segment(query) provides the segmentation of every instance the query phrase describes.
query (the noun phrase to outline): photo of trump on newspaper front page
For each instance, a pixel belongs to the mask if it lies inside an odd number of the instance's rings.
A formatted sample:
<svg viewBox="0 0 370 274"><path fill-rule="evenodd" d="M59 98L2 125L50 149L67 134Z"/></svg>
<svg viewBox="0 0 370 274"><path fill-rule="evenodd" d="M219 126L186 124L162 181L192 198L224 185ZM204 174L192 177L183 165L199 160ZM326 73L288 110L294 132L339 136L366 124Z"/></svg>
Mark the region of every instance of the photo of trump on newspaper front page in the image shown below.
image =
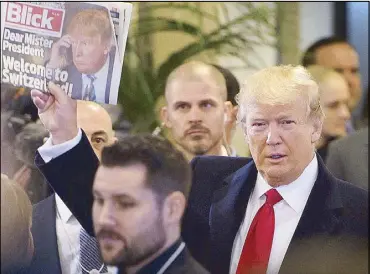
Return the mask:
<svg viewBox="0 0 370 274"><path fill-rule="evenodd" d="M117 104L118 95L125 49L132 9L131 3L115 2L1 2L1 82L18 87L25 87L48 92L47 86L50 81L57 83L72 99L87 100L107 104Z"/></svg>

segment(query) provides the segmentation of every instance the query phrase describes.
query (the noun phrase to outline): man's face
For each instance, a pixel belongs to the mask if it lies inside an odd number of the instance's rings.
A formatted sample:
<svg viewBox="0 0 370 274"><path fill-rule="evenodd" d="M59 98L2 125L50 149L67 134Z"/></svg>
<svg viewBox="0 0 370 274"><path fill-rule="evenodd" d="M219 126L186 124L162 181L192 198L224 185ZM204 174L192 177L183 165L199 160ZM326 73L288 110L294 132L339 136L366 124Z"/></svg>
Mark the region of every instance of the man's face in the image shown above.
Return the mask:
<svg viewBox="0 0 370 274"><path fill-rule="evenodd" d="M166 233L164 228L162 210L155 195L152 190L145 185L146 169L144 165L140 164L133 164L125 167L118 167L110 168L103 166L99 166L95 179L93 189L94 200L93 207L93 217L95 233L97 237L104 262L111 265L124 265L128 267L137 265L144 260L152 256L166 244Z"/></svg>
<svg viewBox="0 0 370 274"><path fill-rule="evenodd" d="M333 69L342 74L346 80L349 86L350 95L350 99L349 106L352 111L355 108L359 101L361 97L361 83L359 71L359 57L355 50L352 47L345 43L339 43L319 48L316 53L316 64L324 66Z"/></svg>
<svg viewBox="0 0 370 274"><path fill-rule="evenodd" d="M347 83L343 79L338 76L328 76L328 78L322 83L321 88L321 94L320 98L323 109L325 116L323 124L323 135L330 136L342 136L346 135L346 124L350 118L350 114L348 106L349 98L350 97Z"/></svg>
<svg viewBox="0 0 370 274"><path fill-rule="evenodd" d="M321 132L321 128L318 121L316 126L307 116L307 109L306 100L299 96L293 103L278 105L270 105L250 102L247 107L247 112L246 123L244 127L251 154L261 175L269 182L277 185L290 183L300 176L303 171L312 159L314 154L314 142L318 140Z"/></svg>
<svg viewBox="0 0 370 274"><path fill-rule="evenodd" d="M76 30L71 33L72 47L73 62L77 69L81 73L88 74L92 74L98 72L103 66L106 61L109 50L107 44L103 42L100 35L86 36L82 30Z"/></svg>
<svg viewBox="0 0 370 274"><path fill-rule="evenodd" d="M84 130L96 155L100 160L102 151L105 146L113 144L115 140L114 133L112 127L112 122L110 117L108 113L101 107L97 105L90 103L80 102L79 100L77 110L77 120L78 126Z"/></svg>
<svg viewBox="0 0 370 274"><path fill-rule="evenodd" d="M193 155L203 155L221 145L222 141L224 126L225 105L220 90L203 81L182 81L173 83L167 95L167 106L165 109L164 119L166 126L170 129L175 142L183 149Z"/></svg>

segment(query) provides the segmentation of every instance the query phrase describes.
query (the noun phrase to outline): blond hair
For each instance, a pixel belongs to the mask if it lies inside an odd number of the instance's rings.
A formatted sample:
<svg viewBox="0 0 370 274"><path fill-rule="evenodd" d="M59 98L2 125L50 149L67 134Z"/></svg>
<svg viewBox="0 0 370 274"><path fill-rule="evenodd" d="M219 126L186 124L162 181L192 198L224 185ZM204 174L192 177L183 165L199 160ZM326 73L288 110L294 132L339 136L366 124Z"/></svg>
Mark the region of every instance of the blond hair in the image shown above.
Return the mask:
<svg viewBox="0 0 370 274"><path fill-rule="evenodd" d="M165 90L165 94L166 98L173 82L181 79L183 81L196 81L205 82L211 85L220 91L223 100L226 101L227 97L226 81L224 77L221 72L211 65L198 61L191 61L181 65L171 72L167 79L166 84Z"/></svg>
<svg viewBox="0 0 370 274"><path fill-rule="evenodd" d="M112 43L113 31L108 11L100 9L87 9L81 11L74 15L67 28L67 33L70 34L76 30L83 32L86 36L96 36L98 33L101 37L101 40L105 42Z"/></svg>
<svg viewBox="0 0 370 274"><path fill-rule="evenodd" d="M263 69L252 75L244 82L239 93L236 97L236 100L239 106L238 119L239 122L244 123L248 109L248 104L252 99L254 102L273 105L293 103L299 96L307 97L307 116L323 119L323 112L320 103L320 98L317 84L312 78L306 69L301 66L282 65L280 66L275 66Z"/></svg>
<svg viewBox="0 0 370 274"><path fill-rule="evenodd" d="M32 241L30 234L30 227L32 215L32 205L25 191L16 183L12 181L2 174L1 179L1 272L12 271L27 266L30 258L29 254L30 250L30 244Z"/></svg>

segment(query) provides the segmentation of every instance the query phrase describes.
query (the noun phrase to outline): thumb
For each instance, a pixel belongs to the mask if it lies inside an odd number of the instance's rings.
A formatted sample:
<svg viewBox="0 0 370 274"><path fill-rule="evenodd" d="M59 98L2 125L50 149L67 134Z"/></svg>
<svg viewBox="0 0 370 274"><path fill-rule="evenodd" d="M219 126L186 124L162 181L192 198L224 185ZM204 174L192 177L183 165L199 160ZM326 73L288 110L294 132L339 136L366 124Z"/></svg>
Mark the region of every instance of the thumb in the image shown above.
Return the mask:
<svg viewBox="0 0 370 274"><path fill-rule="evenodd" d="M59 102L60 103L65 103L68 99L69 98L67 94L57 85L54 83L50 81L48 85L49 92L54 96L55 100Z"/></svg>

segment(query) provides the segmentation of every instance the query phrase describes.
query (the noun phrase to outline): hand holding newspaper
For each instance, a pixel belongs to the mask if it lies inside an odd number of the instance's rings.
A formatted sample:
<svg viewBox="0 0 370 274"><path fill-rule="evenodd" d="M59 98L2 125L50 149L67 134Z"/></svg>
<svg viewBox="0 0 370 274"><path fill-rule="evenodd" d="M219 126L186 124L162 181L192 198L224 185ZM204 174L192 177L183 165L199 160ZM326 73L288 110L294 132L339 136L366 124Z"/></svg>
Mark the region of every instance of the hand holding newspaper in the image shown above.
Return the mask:
<svg viewBox="0 0 370 274"><path fill-rule="evenodd" d="M15 86L21 86L48 92L48 83L51 81L59 85L64 92L73 99L88 100L100 103L113 104L117 103L119 87L132 7L130 3L115 2L2 2L1 33L1 53L2 57L1 66L1 81Z"/></svg>

